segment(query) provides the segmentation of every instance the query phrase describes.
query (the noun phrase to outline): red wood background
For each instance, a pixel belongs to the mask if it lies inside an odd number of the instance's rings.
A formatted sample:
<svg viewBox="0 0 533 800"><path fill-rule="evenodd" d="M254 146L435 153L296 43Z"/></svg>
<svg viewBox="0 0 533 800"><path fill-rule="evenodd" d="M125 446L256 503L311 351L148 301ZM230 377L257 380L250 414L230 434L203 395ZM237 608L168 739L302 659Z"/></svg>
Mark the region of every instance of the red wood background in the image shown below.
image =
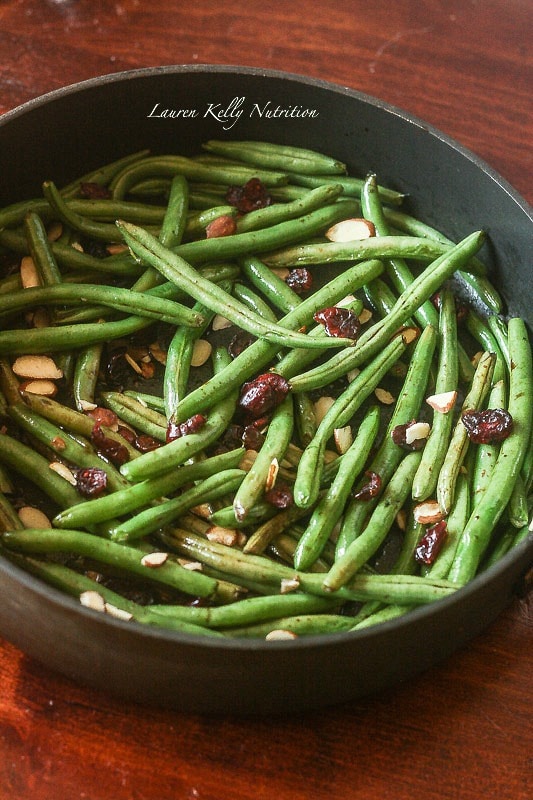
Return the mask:
<svg viewBox="0 0 533 800"><path fill-rule="evenodd" d="M526 800L531 774L531 600L516 601L483 635L444 664L401 687L346 706L286 719L214 719L128 705L54 675L7 643L0 641L0 800L220 800L225 799L324 800L328 798L396 800L419 797L429 800ZM432 123L484 158L531 202L532 87L530 42L532 37L533 8L531 0L353 0L270 2L249 0L245 3L196 0L192 4L160 0L0 0L0 114L46 91L90 77L127 68L176 63L228 63L273 68L315 76L364 91L403 108Z"/></svg>

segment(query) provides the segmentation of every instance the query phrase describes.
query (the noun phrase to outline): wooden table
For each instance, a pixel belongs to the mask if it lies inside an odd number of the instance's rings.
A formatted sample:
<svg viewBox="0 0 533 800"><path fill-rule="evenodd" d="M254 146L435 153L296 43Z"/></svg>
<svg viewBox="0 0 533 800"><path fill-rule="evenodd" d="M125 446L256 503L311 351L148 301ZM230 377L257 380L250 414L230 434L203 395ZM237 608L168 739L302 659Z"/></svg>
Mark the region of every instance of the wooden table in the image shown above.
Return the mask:
<svg viewBox="0 0 533 800"><path fill-rule="evenodd" d="M483 635L444 664L401 687L349 705L295 718L245 720L204 718L127 705L54 675L4 641L0 646L0 800L200 800L361 798L447 800L525 800L531 773L531 610L527 600L517 601ZM175 63L229 63L280 69L330 80L380 97L429 121L483 157L531 202L530 158L533 129L528 51L533 18L531 0L396 0L266 3L262 0L220 3L198 0L193 3L132 0L1 0L0 5L0 113L49 90L90 77L127 68Z"/></svg>

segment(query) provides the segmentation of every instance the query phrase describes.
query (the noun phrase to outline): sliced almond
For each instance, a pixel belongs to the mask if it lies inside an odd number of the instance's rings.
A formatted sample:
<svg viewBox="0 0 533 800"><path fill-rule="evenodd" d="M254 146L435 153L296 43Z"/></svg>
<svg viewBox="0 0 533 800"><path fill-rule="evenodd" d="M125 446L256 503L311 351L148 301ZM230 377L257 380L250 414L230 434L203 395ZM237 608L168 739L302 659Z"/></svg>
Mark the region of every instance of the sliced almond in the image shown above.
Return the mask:
<svg viewBox="0 0 533 800"><path fill-rule="evenodd" d="M425 422L415 422L406 428L405 439L406 444L409 445L418 440L423 439L427 439L431 429L429 424Z"/></svg>
<svg viewBox="0 0 533 800"><path fill-rule="evenodd" d="M362 325L367 323L367 322L371 320L373 315L371 310L366 308L363 308L363 309L359 315L359 321Z"/></svg>
<svg viewBox="0 0 533 800"><path fill-rule="evenodd" d="M81 593L79 597L80 602L84 607L101 612L105 612L105 602L103 597L95 590L88 590Z"/></svg>
<svg viewBox="0 0 533 800"><path fill-rule="evenodd" d="M208 520L212 516L213 512L213 507L209 503L205 503L195 507L191 510L195 515Z"/></svg>
<svg viewBox="0 0 533 800"><path fill-rule="evenodd" d="M377 399L382 403L386 405L390 405L394 403L396 398L392 395L389 391L379 387L376 388L374 393Z"/></svg>
<svg viewBox="0 0 533 800"><path fill-rule="evenodd" d="M320 424L326 414L334 403L335 401L333 397L327 396L321 396L314 404L315 417L317 424Z"/></svg>
<svg viewBox="0 0 533 800"><path fill-rule="evenodd" d="M265 636L265 640L269 641L288 640L293 640L298 638L297 634L291 631L283 629L276 629L271 631Z"/></svg>
<svg viewBox="0 0 533 800"><path fill-rule="evenodd" d="M232 326L232 322L221 315L217 313L214 318L211 326L213 331L218 331L226 329Z"/></svg>
<svg viewBox="0 0 533 800"><path fill-rule="evenodd" d="M150 353L155 360L162 365L166 365L167 359L167 354L160 346L158 342L156 342L149 345L149 349Z"/></svg>
<svg viewBox="0 0 533 800"><path fill-rule="evenodd" d="M456 390L432 395L426 398L426 403L436 411L439 413L445 414L452 410L456 402L458 394Z"/></svg>
<svg viewBox="0 0 533 800"><path fill-rule="evenodd" d="M62 235L63 231L63 224L59 221L52 222L47 230L47 240L52 243L57 241Z"/></svg>
<svg viewBox="0 0 533 800"><path fill-rule="evenodd" d="M30 256L24 256L21 261L20 268L21 284L24 289L38 287L42 285L40 277L32 257Z"/></svg>
<svg viewBox="0 0 533 800"><path fill-rule="evenodd" d="M476 368L483 355L483 351L479 351L475 353L471 359L471 362L475 369Z"/></svg>
<svg viewBox="0 0 533 800"><path fill-rule="evenodd" d="M105 602L104 607L104 611L109 615L115 618L125 621L129 621L134 618L131 613L112 604Z"/></svg>
<svg viewBox="0 0 533 800"><path fill-rule="evenodd" d="M403 339L404 344L406 345L410 344L418 339L420 335L420 329L413 327L404 327L399 332Z"/></svg>
<svg viewBox="0 0 533 800"><path fill-rule="evenodd" d="M281 280L286 281L291 271L287 268L271 268L271 272L281 279Z"/></svg>
<svg viewBox="0 0 533 800"><path fill-rule="evenodd" d="M33 314L31 323L34 328L45 328L50 326L51 322L49 313L47 309L43 307L37 309Z"/></svg>
<svg viewBox="0 0 533 800"><path fill-rule="evenodd" d="M358 375L359 375L361 370L358 368L354 368L348 372L346 378L347 376L348 383L349 383L353 382Z"/></svg>
<svg viewBox="0 0 533 800"><path fill-rule="evenodd" d="M67 444L64 438L58 435L53 437L51 441L52 446L56 452L65 450Z"/></svg>
<svg viewBox="0 0 533 800"><path fill-rule="evenodd" d="M400 509L396 515L395 522L396 520L396 524L401 531L405 531L407 526L407 514L405 509Z"/></svg>
<svg viewBox="0 0 533 800"><path fill-rule="evenodd" d="M350 425L334 429L333 436L338 453L342 455L347 452L353 442L353 438L351 426Z"/></svg>
<svg viewBox="0 0 533 800"><path fill-rule="evenodd" d="M202 563L197 561L190 561L186 559L178 559L179 564L184 568L193 571L202 571L203 567Z"/></svg>
<svg viewBox="0 0 533 800"><path fill-rule="evenodd" d="M286 594L298 590L300 586L300 581L298 577L282 579L280 585L280 594Z"/></svg>
<svg viewBox="0 0 533 800"><path fill-rule="evenodd" d="M273 458L269 466L264 488L265 492L269 492L275 485L279 470L279 463L277 459Z"/></svg>
<svg viewBox="0 0 533 800"><path fill-rule="evenodd" d="M236 232L237 228L236 222L234 217L228 214L223 214L210 222L206 227L206 238L215 238L233 235Z"/></svg>
<svg viewBox="0 0 533 800"><path fill-rule="evenodd" d="M341 308L347 307L354 303L356 301L356 297L352 294L348 295L347 295L336 303L334 305Z"/></svg>
<svg viewBox="0 0 533 800"><path fill-rule="evenodd" d="M27 392L27 393L39 395L47 397L54 397L57 393L58 389L55 383L49 380L35 379L37 380L31 380L20 383L19 390Z"/></svg>
<svg viewBox="0 0 533 800"><path fill-rule="evenodd" d="M416 522L423 524L432 524L437 522L444 518L445 515L436 500L428 500L416 505L413 510L413 515Z"/></svg>
<svg viewBox="0 0 533 800"><path fill-rule="evenodd" d="M71 470L64 464L60 462L56 461L49 463L49 468L73 486L77 486L77 480L75 476Z"/></svg>
<svg viewBox="0 0 533 800"><path fill-rule="evenodd" d="M124 357L126 361L132 368L136 373L142 376L142 371L141 367L134 359L129 353L124 353Z"/></svg>
<svg viewBox="0 0 533 800"><path fill-rule="evenodd" d="M327 230L325 235L328 240L335 242L344 242L362 240L375 236L375 227L372 222L363 218L352 218L336 223Z"/></svg>
<svg viewBox="0 0 533 800"><path fill-rule="evenodd" d="M94 410L97 408L97 404L83 399L80 399L78 406L80 411L85 412Z"/></svg>
<svg viewBox="0 0 533 800"><path fill-rule="evenodd" d="M239 463L239 469L243 470L247 472L249 471L257 458L258 452L254 450L246 450L244 455Z"/></svg>
<svg viewBox="0 0 533 800"><path fill-rule="evenodd" d="M50 529L52 526L50 521L46 514L37 508L29 506L22 506L17 512L20 519L25 528Z"/></svg>
<svg viewBox="0 0 533 800"><path fill-rule="evenodd" d="M13 372L20 377L36 379L41 379L56 380L63 377L63 372L57 366L53 359L48 356L42 355L27 355L19 356L14 362L12 366Z"/></svg>
<svg viewBox="0 0 533 800"><path fill-rule="evenodd" d="M206 363L210 357L212 352L212 346L210 342L204 339L199 339L194 343L191 360L191 366L195 367L199 367Z"/></svg>
<svg viewBox="0 0 533 800"><path fill-rule="evenodd" d="M147 554L141 558L141 564L146 567L153 568L157 568L162 566L167 561L169 553L165 552L153 552L148 554Z"/></svg>
<svg viewBox="0 0 533 800"><path fill-rule="evenodd" d="M229 547L233 547L241 543L242 537L238 530L215 525L206 532L206 536L208 540L216 543L225 545Z"/></svg>
<svg viewBox="0 0 533 800"><path fill-rule="evenodd" d="M123 253L127 251L129 247L125 244L117 243L107 244L106 249L109 255L118 255Z"/></svg>

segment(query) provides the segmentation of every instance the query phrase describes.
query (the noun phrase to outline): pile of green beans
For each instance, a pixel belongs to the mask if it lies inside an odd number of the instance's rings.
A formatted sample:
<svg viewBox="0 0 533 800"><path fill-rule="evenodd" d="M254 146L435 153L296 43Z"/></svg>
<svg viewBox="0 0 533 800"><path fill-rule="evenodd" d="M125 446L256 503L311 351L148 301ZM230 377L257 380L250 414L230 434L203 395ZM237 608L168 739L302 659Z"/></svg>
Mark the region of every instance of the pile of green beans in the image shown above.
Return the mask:
<svg viewBox="0 0 533 800"><path fill-rule="evenodd" d="M532 421L533 387L531 348L524 320L507 315L479 254L486 235L476 230L457 243L402 208L403 193L378 184L377 176L353 177L336 158L302 148L261 142L208 141L196 157L134 153L59 188L47 175L40 195L0 210L0 555L95 610L123 620L210 637L287 638L352 631L392 619L449 596L523 542L529 533L533 468ZM499 408L509 413L512 424L505 439L475 445L462 422L463 412ZM252 416L239 402L243 385L271 372L285 379L287 390L274 406ZM59 371L48 394L39 394L15 363L19 356L52 358ZM339 305L362 326L356 336L328 335L314 314ZM269 199L262 207L239 212L228 189L259 180ZM329 228L353 217L368 221L368 239L332 241ZM286 276L305 267L314 284L300 295ZM444 538L437 552L428 552L427 536L444 521ZM478 301L459 322L460 286ZM105 482L95 497L83 493L83 474ZM426 433L411 446L400 437L415 422ZM456 398L445 411L425 402L431 396ZM28 256L35 272L29 282L19 267ZM208 234L216 221L228 227L222 236ZM193 356L201 344L207 353L199 366Z"/></svg>

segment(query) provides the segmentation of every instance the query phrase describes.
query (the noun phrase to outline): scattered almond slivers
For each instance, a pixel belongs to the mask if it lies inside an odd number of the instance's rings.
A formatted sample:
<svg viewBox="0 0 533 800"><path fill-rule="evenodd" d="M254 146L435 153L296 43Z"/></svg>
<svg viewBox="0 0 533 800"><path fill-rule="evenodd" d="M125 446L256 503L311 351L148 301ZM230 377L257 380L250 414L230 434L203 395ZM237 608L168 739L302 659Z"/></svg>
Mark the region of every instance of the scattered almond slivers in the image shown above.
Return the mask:
<svg viewBox="0 0 533 800"><path fill-rule="evenodd" d="M160 346L158 342L155 342L149 345L149 351L153 358L159 363L166 366L167 358L167 354Z"/></svg>
<svg viewBox="0 0 533 800"><path fill-rule="evenodd" d="M141 562L142 566L152 568L156 568L161 566L167 561L168 557L168 552L152 552L142 557Z"/></svg>
<svg viewBox="0 0 533 800"><path fill-rule="evenodd" d="M315 417L317 424L321 424L320 423L335 401L333 397L327 396L321 396L314 404Z"/></svg>
<svg viewBox="0 0 533 800"><path fill-rule="evenodd" d="M73 486L77 486L77 480L75 476L71 470L64 464L58 461L49 463L49 468Z"/></svg>
<svg viewBox="0 0 533 800"><path fill-rule="evenodd" d="M213 331L218 331L223 330L232 326L232 322L221 315L217 313L214 318L211 326Z"/></svg>
<svg viewBox="0 0 533 800"><path fill-rule="evenodd" d="M432 524L440 521L445 515L436 500L428 500L416 505L413 510L413 515L416 522L423 524Z"/></svg>
<svg viewBox="0 0 533 800"><path fill-rule="evenodd" d="M426 403L436 411L445 414L452 410L456 402L458 394L456 390L432 395L426 398Z"/></svg>
<svg viewBox="0 0 533 800"><path fill-rule="evenodd" d="M300 586L300 581L298 577L282 579L280 585L280 594L286 594L298 590Z"/></svg>
<svg viewBox="0 0 533 800"><path fill-rule="evenodd" d="M411 344L413 342L417 340L420 334L420 329L413 327L406 327L401 329L399 333L400 333L403 339L405 345Z"/></svg>
<svg viewBox="0 0 533 800"><path fill-rule="evenodd" d="M406 427L405 438L406 445L410 445L414 442L421 439L427 439L431 429L429 424L425 422L416 422Z"/></svg>
<svg viewBox="0 0 533 800"><path fill-rule="evenodd" d="M256 450L246 450L244 455L239 463L238 468L247 472L250 470L257 457L258 453Z"/></svg>
<svg viewBox="0 0 533 800"><path fill-rule="evenodd" d="M104 605L104 611L109 615L115 618L125 621L129 621L134 617L131 613L119 608L112 604L105 602Z"/></svg>
<svg viewBox="0 0 533 800"><path fill-rule="evenodd" d="M353 438L351 426L350 425L334 429L333 436L338 453L342 455L347 452L353 442Z"/></svg>
<svg viewBox="0 0 533 800"><path fill-rule="evenodd" d="M204 339L199 339L194 342L191 360L191 366L195 367L199 367L206 363L210 356L212 351L212 346L210 342Z"/></svg>
<svg viewBox="0 0 533 800"><path fill-rule="evenodd" d="M350 383L354 381L356 377L360 374L360 369L356 367L348 372L346 378L347 376L348 383Z"/></svg>
<svg viewBox="0 0 533 800"><path fill-rule="evenodd" d="M207 540L230 547L239 546L242 542L243 536L239 530L219 526L212 526L206 533Z"/></svg>
<svg viewBox="0 0 533 800"><path fill-rule="evenodd" d="M42 284L40 277L32 257L30 256L24 256L21 261L20 268L21 284L24 289L32 288L41 286Z"/></svg>
<svg viewBox="0 0 533 800"><path fill-rule="evenodd" d="M25 378L38 379L58 380L63 377L63 372L57 366L53 359L48 356L40 355L26 355L17 357L12 366L12 370L17 376Z"/></svg>
<svg viewBox="0 0 533 800"><path fill-rule="evenodd" d="M351 218L337 223L329 228L325 234L326 238L333 242L345 242L361 240L375 236L375 228L372 222L363 218Z"/></svg>
<svg viewBox="0 0 533 800"><path fill-rule="evenodd" d="M386 405L390 405L394 403L395 399L393 395L387 390L377 387L374 393L377 399L382 403Z"/></svg>
<svg viewBox="0 0 533 800"><path fill-rule="evenodd" d="M285 282L288 277L291 271L287 268L271 268L271 272Z"/></svg>
<svg viewBox="0 0 533 800"><path fill-rule="evenodd" d="M23 506L17 510L18 516L25 528L48 529L52 527L50 520L40 509L29 506Z"/></svg>
<svg viewBox="0 0 533 800"><path fill-rule="evenodd" d="M47 231L47 240L52 243L57 241L61 236L63 232L63 223L57 221L52 222Z"/></svg>
<svg viewBox="0 0 533 800"><path fill-rule="evenodd" d="M362 325L367 323L367 322L371 320L373 315L371 310L364 307L359 316L359 321Z"/></svg>
<svg viewBox="0 0 533 800"><path fill-rule="evenodd" d="M106 605L103 597L95 590L88 590L81 593L79 597L80 602L84 607L104 613L106 609Z"/></svg>
<svg viewBox="0 0 533 800"><path fill-rule="evenodd" d="M291 631L283 629L276 629L271 631L265 636L265 640L269 641L280 640L292 640L298 638L297 634Z"/></svg>
<svg viewBox="0 0 533 800"><path fill-rule="evenodd" d="M27 380L19 385L19 390L32 394L48 397L54 397L57 393L58 389L56 384L53 381L44 379Z"/></svg>
<svg viewBox="0 0 533 800"><path fill-rule="evenodd" d="M269 466L269 467L265 483L265 492L270 491L275 485L277 477L279 470L279 463L277 459L273 458Z"/></svg>

